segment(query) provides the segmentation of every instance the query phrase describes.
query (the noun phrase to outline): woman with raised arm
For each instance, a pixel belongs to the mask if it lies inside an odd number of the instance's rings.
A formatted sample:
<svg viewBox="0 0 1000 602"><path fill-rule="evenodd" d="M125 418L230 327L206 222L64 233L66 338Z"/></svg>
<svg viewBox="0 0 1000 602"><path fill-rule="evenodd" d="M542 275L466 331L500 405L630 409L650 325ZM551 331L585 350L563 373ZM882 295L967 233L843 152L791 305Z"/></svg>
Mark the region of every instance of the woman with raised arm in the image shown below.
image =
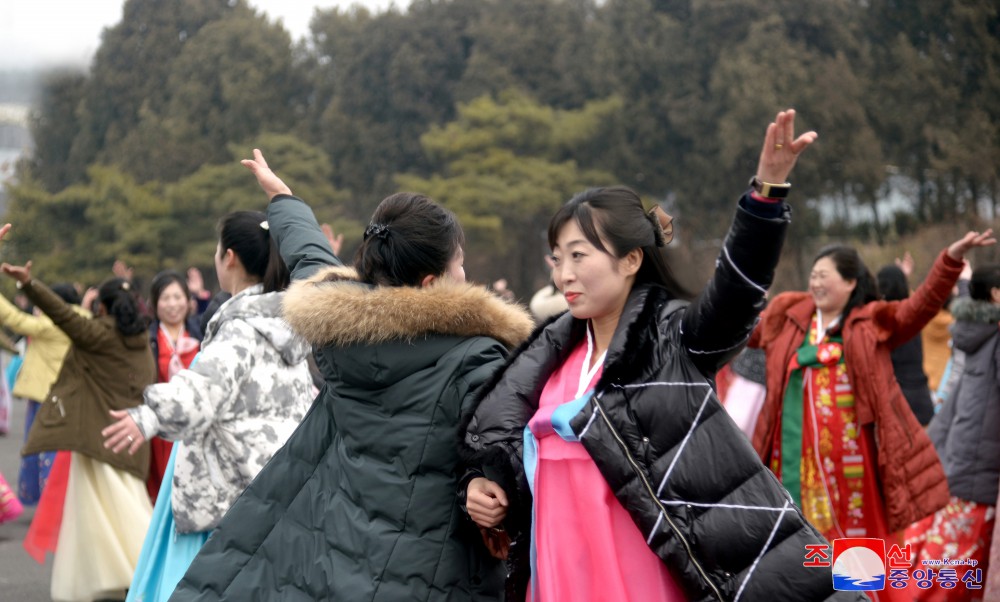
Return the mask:
<svg viewBox="0 0 1000 602"><path fill-rule="evenodd" d="M549 242L555 262L553 278L569 303L570 311L541 328L480 393L464 438L468 467L464 496L469 515L482 527L503 530L511 539L508 560L507 601L558 602L563 601L794 600L859 599L848 593L834 593L830 570L803 567L805 546L826 544L818 532L809 525L719 403L713 389L712 377L749 339L777 263L791 212L783 201L790 187L786 180L799 155L817 138L815 132L794 136L794 111L788 110L768 126L752 187L740 199L712 279L693 303L685 302L661 250L671 237L671 221L644 211L638 195L624 187L594 189L578 194L560 209L549 224Z"/></svg>
<svg viewBox="0 0 1000 602"><path fill-rule="evenodd" d="M110 422L109 412L141 405L143 388L155 381L154 365L146 333L147 323L128 282L118 277L107 280L99 288L97 317L89 320L42 283L32 278L29 261L25 266L1 265L3 273L16 280L20 290L66 334L72 343L57 378L36 417L21 453L25 454L61 450L72 452L52 571L51 598L57 601L87 601L108 598L121 599L129 586L152 510L144 483L149 467L148 450L132 456L120 456L105 448L99 431ZM9 229L9 225L0 230L0 240Z"/></svg>
<svg viewBox="0 0 1000 602"><path fill-rule="evenodd" d="M754 448L784 484L811 523L829 539L860 537L893 540L892 534L937 511L949 501L948 485L938 455L908 404L894 374L891 351L915 336L945 303L962 270L964 254L972 248L995 244L991 229L983 233L970 232L941 252L926 279L908 298L900 301L879 301L876 280L853 248L842 245L827 246L816 255L809 278L809 292L786 292L771 300L749 345L766 350L767 393L753 436ZM892 600L893 590L888 589L879 595Z"/></svg>
<svg viewBox="0 0 1000 602"><path fill-rule="evenodd" d="M46 316L38 310L31 314L23 311L5 297L0 296L0 325L29 339L22 366L17 374L12 393L16 397L25 399L27 404L25 416L25 436L29 433L36 414L43 403L60 370L71 343L68 337ZM45 452L23 457L18 478L18 498L25 505L34 505L38 503L55 459L55 452ZM84 317L91 317L89 311L82 309L80 295L70 283L60 283L52 286L52 290Z"/></svg>
<svg viewBox="0 0 1000 602"><path fill-rule="evenodd" d="M377 206L351 269L341 265L310 209L271 171L258 150L253 161L245 161L270 199L267 221L295 280L287 294L284 313L295 330L310 340L326 384L305 421L233 507L199 555L172 598L179 601L236 600L497 600L502 589L503 566L490 556L477 528L462 514L455 502L459 463L457 445L460 416L470 405L473 393L531 329L531 318L519 307L499 299L484 288L465 283L462 229L452 213L420 194L398 193L385 199Z"/></svg>
<svg viewBox="0 0 1000 602"><path fill-rule="evenodd" d="M235 211L220 219L215 264L220 287L233 295L210 319L200 355L190 368L177 371L168 381L150 386L144 392L145 405L113 414L119 421L105 429L106 446L117 452L135 453L154 435L175 441L137 571L128 594L128 601L154 602L167 600L200 548L234 502L297 427L314 397L307 364L310 348L303 338L295 335L282 317L281 307L290 277L269 231L265 214L254 211Z"/></svg>

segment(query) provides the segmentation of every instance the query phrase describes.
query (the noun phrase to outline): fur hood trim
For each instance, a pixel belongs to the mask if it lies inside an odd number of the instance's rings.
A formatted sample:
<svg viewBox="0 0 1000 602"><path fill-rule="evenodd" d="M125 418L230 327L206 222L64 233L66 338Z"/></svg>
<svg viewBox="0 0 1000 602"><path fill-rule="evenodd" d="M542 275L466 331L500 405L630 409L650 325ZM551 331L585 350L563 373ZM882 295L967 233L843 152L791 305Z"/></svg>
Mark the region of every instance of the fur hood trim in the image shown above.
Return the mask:
<svg viewBox="0 0 1000 602"><path fill-rule="evenodd" d="M951 307L951 312L956 321L961 321L992 324L997 324L1000 320L1000 306L987 302L964 297L955 300Z"/></svg>
<svg viewBox="0 0 1000 602"><path fill-rule="evenodd" d="M359 282L355 269L337 266L321 270L309 279L295 282L289 287L284 300L285 317L293 329L315 346L331 345L378 344L393 340L410 340L431 335L457 336L461 337L484 336L494 338L509 348L515 347L528 337L534 327L531 318L522 307L502 300L481 286L453 283L442 280L427 288L405 287L375 287Z"/></svg>

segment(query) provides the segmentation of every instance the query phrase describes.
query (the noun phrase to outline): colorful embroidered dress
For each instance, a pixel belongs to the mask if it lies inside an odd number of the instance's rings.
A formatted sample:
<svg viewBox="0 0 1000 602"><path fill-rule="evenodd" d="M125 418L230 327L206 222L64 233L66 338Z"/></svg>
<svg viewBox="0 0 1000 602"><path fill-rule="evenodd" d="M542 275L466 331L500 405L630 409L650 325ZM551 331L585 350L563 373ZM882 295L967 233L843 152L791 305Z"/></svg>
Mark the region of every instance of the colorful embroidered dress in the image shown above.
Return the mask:
<svg viewBox="0 0 1000 602"><path fill-rule="evenodd" d="M914 524L905 530L905 543L912 548L914 569L933 569L937 575L930 587L909 587L914 602L968 602L985 599L982 590L970 590L965 581L950 584L941 575L942 569L955 571L952 575L960 580L979 570L982 577L995 568L990 566L990 550L993 540L996 510L994 506L967 501L953 496L946 507ZM944 559L949 559L952 564L944 565L938 564ZM924 561L932 562L936 565L924 566ZM981 583L981 578L972 581Z"/></svg>
<svg viewBox="0 0 1000 602"><path fill-rule="evenodd" d="M580 344L547 382L540 399L539 408L525 430L525 463L534 498L533 519L532 580L528 595L529 602L590 601L628 601L673 602L686 599L665 565L648 546L628 513L613 494L593 460L569 429L568 422L586 402L600 376L603 355L589 371L593 343L588 333L588 340Z"/></svg>
<svg viewBox="0 0 1000 602"><path fill-rule="evenodd" d="M776 431L771 466L806 517L828 540L849 537L889 538L884 506L877 480L877 458L873 430L859 427L853 393L843 352L843 342L838 333L818 333L817 319L814 314L808 335L790 363L782 410L781 429Z"/></svg>

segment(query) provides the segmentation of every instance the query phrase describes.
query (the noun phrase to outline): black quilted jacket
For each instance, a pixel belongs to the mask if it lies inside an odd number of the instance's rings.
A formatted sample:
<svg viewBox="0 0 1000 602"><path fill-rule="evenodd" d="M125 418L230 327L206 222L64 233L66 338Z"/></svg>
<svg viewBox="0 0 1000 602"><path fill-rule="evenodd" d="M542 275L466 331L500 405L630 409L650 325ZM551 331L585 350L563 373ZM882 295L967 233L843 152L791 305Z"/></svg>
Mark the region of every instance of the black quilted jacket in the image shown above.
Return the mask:
<svg viewBox="0 0 1000 602"><path fill-rule="evenodd" d="M595 394L572 422L572 427L619 499L659 557L669 566L691 600L795 601L867 599L861 594L833 592L831 570L803 567L806 544L824 543L822 536L808 524L774 475L765 466L717 400L712 380L717 369L739 351L752 331L776 266L790 214L786 207L778 218L762 218L747 211L748 199L743 198L725 243L712 280L692 304L674 300L659 286L639 285L633 289L609 348ZM522 434L548 378L585 334L585 323L566 313L536 331L483 390L468 423L463 444L467 464L503 486L511 501L506 527L514 540L508 562L507 600L523 600L529 574L531 498L522 463Z"/></svg>

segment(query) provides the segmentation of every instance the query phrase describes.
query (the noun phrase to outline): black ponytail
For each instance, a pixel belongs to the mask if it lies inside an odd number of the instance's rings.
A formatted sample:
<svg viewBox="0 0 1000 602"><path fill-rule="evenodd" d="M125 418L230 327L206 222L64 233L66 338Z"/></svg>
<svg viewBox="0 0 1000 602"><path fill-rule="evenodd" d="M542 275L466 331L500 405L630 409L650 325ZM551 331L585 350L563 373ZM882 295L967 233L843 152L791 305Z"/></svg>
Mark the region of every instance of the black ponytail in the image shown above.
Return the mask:
<svg viewBox="0 0 1000 602"><path fill-rule="evenodd" d="M248 274L260 280L265 293L283 291L290 282L290 275L286 265L281 257L277 246L271 238L265 213L253 211L236 211L227 215L220 220L218 227L221 251L232 249Z"/></svg>
<svg viewBox="0 0 1000 602"><path fill-rule="evenodd" d="M394 194L382 200L374 212L371 223L365 232L364 239L356 254L355 266L362 281L379 286L419 286L427 275L438 276L444 274L464 242L464 233L455 215L449 210L437 204L427 197L416 193L403 192Z"/></svg>
<svg viewBox="0 0 1000 602"><path fill-rule="evenodd" d="M123 335L130 336L144 332L148 327L147 317L140 312L140 307L129 282L120 278L113 278L104 282L100 287L98 292L99 302L104 307L108 314L114 318L118 329Z"/></svg>

